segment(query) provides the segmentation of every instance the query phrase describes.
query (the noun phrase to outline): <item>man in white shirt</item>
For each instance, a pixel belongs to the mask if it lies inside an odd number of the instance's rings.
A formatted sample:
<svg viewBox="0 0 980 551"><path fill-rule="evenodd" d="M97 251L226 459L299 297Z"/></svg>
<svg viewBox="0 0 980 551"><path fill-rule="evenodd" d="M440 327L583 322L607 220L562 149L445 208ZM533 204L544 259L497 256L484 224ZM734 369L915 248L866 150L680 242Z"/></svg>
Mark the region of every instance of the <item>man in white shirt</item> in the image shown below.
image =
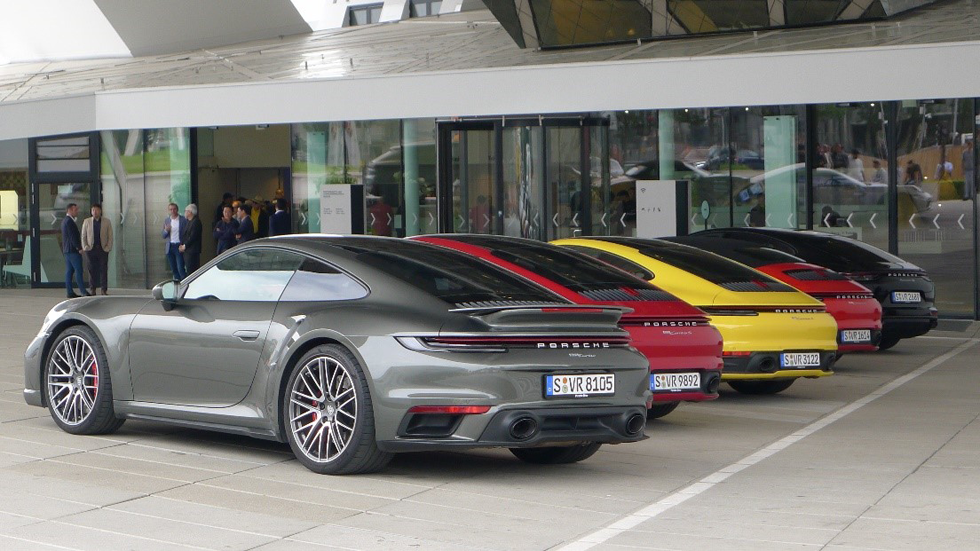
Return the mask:
<svg viewBox="0 0 980 551"><path fill-rule="evenodd" d="M173 274L174 280L179 281L186 277L185 267L182 255L179 249L180 243L181 230L187 221L184 217L179 215L179 207L174 203L168 204L169 216L164 223L162 237L167 240L166 249L166 254L169 266Z"/></svg>
<svg viewBox="0 0 980 551"><path fill-rule="evenodd" d="M859 151L853 148L851 157L848 161L848 174L852 177L864 183L868 183L865 176L863 162L859 157Z"/></svg>

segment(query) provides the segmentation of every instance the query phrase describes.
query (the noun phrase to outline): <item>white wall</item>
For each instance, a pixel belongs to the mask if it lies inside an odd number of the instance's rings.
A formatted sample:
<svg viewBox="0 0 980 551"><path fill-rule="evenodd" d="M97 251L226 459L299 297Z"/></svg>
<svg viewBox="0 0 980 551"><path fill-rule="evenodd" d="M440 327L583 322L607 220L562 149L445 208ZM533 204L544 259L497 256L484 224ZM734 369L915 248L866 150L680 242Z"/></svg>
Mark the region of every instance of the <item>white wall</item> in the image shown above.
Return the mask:
<svg viewBox="0 0 980 551"><path fill-rule="evenodd" d="M0 141L0 169L26 169L28 165L28 147L26 139Z"/></svg>
<svg viewBox="0 0 980 551"><path fill-rule="evenodd" d="M900 78L909 74L933 75L935 67L947 67L950 59L980 59L980 41L895 47L787 53L584 63L313 80L265 82L213 86L158 88L101 92L78 97L38 101L0 103L0 139L106 129L242 125L315 121L359 120L644 109L874 101L927 98L974 97L980 94L980 71L945 71L942 78ZM405 98L437 98L437 101L405 101Z"/></svg>

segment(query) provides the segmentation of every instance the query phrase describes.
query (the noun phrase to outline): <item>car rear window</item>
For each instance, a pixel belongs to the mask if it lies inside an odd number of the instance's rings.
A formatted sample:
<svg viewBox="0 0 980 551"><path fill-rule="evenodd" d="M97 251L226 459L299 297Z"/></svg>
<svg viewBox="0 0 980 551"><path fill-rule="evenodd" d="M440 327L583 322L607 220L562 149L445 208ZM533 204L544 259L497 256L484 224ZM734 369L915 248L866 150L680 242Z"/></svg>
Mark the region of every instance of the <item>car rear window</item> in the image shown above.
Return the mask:
<svg viewBox="0 0 980 551"><path fill-rule="evenodd" d="M664 241L637 239L605 238L592 238L612 242L634 248L644 255L678 268L717 285L737 291L788 291L792 288L768 276L721 256L692 247Z"/></svg>
<svg viewBox="0 0 980 551"><path fill-rule="evenodd" d="M822 235L814 233L765 231L719 231L727 237L743 238L777 247L808 262L822 266L842 273L866 271L873 271L905 265L905 261L878 248L856 240L843 238L832 235Z"/></svg>
<svg viewBox="0 0 980 551"><path fill-rule="evenodd" d="M355 253L357 260L398 279L414 286L424 292L454 305L469 303L566 303L562 299L546 290L483 262L461 253L409 241L378 240L372 243L361 245L346 244L341 247Z"/></svg>
<svg viewBox="0 0 980 551"><path fill-rule="evenodd" d="M671 241L709 251L754 268L773 264L790 263L800 263L804 260L784 252L752 243L735 240L712 238L686 237L664 239Z"/></svg>

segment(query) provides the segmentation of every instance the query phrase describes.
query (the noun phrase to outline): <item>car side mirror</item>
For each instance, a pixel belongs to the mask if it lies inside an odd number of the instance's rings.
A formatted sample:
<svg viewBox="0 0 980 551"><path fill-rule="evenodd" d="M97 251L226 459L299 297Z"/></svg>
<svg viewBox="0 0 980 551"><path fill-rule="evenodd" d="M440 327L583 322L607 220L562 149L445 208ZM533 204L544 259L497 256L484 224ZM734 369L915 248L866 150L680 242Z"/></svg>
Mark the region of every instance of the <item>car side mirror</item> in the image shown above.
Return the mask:
<svg viewBox="0 0 980 551"><path fill-rule="evenodd" d="M152 290L152 295L154 299L161 302L162 306L165 311L170 311L177 305L178 299L178 282L174 281L167 281L157 284Z"/></svg>

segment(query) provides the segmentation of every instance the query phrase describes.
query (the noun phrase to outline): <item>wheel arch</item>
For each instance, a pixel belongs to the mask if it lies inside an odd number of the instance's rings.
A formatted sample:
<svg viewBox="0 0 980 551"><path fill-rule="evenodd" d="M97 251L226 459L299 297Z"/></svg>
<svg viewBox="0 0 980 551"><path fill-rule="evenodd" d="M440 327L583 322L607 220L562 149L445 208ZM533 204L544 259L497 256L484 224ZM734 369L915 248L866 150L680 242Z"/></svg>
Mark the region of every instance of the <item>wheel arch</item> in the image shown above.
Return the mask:
<svg viewBox="0 0 980 551"><path fill-rule="evenodd" d="M275 398L273 402L275 407L275 428L278 441L286 442L286 429L282 411L284 404L284 389L293 370L300 359L311 350L319 346L328 345L338 345L350 352L364 368L364 361L360 354L349 344L331 335L320 334L312 337L296 345L294 349L289 352L287 358L283 363L283 367L279 371L275 388ZM369 382L369 389L373 386Z"/></svg>
<svg viewBox="0 0 980 551"><path fill-rule="evenodd" d="M48 356L54 344L60 335L70 328L78 326L83 326L91 330L99 340L103 350L107 350L106 344L104 339L100 332L89 321L74 317L67 317L55 323L49 332L49 336L45 341L41 351L38 379L42 406L47 408L47 395L44 375L47 364ZM109 371L111 375L111 368Z"/></svg>

